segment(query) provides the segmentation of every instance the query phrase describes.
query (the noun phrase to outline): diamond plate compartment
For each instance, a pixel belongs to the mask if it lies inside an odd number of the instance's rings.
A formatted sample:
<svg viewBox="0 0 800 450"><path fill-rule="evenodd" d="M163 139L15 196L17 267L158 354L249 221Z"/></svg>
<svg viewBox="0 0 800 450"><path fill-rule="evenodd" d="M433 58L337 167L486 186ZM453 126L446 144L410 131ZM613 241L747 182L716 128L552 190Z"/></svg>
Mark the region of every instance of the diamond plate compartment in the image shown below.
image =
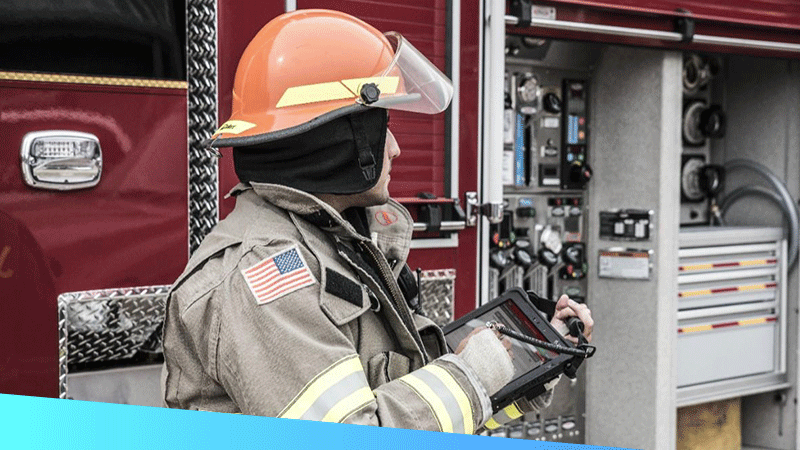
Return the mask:
<svg viewBox="0 0 800 450"><path fill-rule="evenodd" d="M420 288L420 310L422 315L430 319L438 325L442 326L452 321L454 316L454 292L456 273L456 269L439 269L435 270L421 271Z"/></svg>
<svg viewBox="0 0 800 450"><path fill-rule="evenodd" d="M58 297L59 327L60 383L62 397L66 395L66 377L69 365L77 364L114 361L130 358L140 352L153 353L161 353L161 338L159 330L164 318L166 299L170 285L98 290L62 294Z"/></svg>

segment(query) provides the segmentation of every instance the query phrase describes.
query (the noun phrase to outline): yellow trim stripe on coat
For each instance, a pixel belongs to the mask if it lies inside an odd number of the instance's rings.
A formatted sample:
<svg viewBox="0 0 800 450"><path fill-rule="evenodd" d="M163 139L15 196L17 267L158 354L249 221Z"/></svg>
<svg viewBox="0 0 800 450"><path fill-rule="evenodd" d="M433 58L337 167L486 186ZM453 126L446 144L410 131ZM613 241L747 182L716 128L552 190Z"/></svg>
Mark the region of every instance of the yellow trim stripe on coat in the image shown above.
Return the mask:
<svg viewBox="0 0 800 450"><path fill-rule="evenodd" d="M322 420L324 422L340 422L355 411L362 408L375 399L374 395L369 387L364 387L339 401L335 406L326 413Z"/></svg>
<svg viewBox="0 0 800 450"><path fill-rule="evenodd" d="M473 412L470 401L466 393L458 383L451 373L441 367L430 364L421 369L430 372L440 380L445 385L457 402L463 422L464 434L474 434Z"/></svg>
<svg viewBox="0 0 800 450"><path fill-rule="evenodd" d="M500 427L502 425L498 423L498 422L493 419L495 418L491 418L485 423L485 427L489 429L490 430L494 430Z"/></svg>
<svg viewBox="0 0 800 450"><path fill-rule="evenodd" d="M337 422L342 420L375 399L370 389L358 355L348 355L334 363L319 374L304 387L277 417L284 418L331 421Z"/></svg>
<svg viewBox="0 0 800 450"><path fill-rule="evenodd" d="M388 76L386 77L379 77L348 79L337 81L312 84L308 85L291 87L286 90L276 105L276 108L280 108L304 104L314 103L326 101L339 100L358 97L362 84L375 83L379 88L382 94L392 94L396 93L399 85L399 77L395 76Z"/></svg>
<svg viewBox="0 0 800 450"><path fill-rule="evenodd" d="M453 427L452 420L444 404L437 394L423 381L412 373L404 376L399 379L410 387L429 405L435 416L440 426L440 431L451 433L453 432Z"/></svg>

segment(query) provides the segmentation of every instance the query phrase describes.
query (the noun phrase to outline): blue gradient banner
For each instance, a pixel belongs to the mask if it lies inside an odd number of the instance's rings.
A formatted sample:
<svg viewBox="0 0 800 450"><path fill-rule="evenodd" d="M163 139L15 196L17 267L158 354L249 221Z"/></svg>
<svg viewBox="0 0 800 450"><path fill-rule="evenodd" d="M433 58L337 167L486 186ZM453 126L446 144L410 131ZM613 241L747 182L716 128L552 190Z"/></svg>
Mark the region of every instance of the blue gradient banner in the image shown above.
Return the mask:
<svg viewBox="0 0 800 450"><path fill-rule="evenodd" d="M174 450L231 449L351 450L355 448L389 450L485 449L488 445L493 450L518 449L582 450L611 448L523 440L347 425L202 412L172 410L168 409L6 395L0 394L0 431L3 441L3 448L26 449L143 450L164 449Z"/></svg>

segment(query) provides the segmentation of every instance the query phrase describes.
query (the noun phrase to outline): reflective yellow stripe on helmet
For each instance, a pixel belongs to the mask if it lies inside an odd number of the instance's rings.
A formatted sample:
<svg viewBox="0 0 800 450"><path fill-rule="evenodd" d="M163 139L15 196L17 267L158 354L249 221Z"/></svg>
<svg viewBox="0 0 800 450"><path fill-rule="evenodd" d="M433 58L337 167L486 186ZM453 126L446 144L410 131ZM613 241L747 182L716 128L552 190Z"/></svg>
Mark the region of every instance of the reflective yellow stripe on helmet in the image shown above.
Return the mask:
<svg viewBox="0 0 800 450"><path fill-rule="evenodd" d="M215 131L214 136L222 133L231 134L239 134L245 131L257 126L256 124L244 121L238 120L229 120L222 125Z"/></svg>
<svg viewBox="0 0 800 450"><path fill-rule="evenodd" d="M383 94L395 94L399 85L399 77L393 76L391 77L380 77L349 79L338 81L291 87L286 90L277 103L276 108L280 108L304 104L314 103L326 101L339 100L358 97L362 85L368 83L375 83Z"/></svg>
<svg viewBox="0 0 800 450"><path fill-rule="evenodd" d="M277 417L334 422L340 422L375 399L370 389L358 355L350 355L332 364L307 384L304 388Z"/></svg>

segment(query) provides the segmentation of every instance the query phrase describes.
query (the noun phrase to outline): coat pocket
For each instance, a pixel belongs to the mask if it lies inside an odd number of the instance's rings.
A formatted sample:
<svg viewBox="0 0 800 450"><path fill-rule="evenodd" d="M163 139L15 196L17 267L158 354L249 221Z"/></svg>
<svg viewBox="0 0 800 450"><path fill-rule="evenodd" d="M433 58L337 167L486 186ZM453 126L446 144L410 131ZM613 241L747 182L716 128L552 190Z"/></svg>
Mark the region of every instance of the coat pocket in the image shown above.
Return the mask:
<svg viewBox="0 0 800 450"><path fill-rule="evenodd" d="M368 362L368 373L370 385L373 389L381 385L399 378L409 373L410 367L410 359L403 355L392 351L379 353L370 358Z"/></svg>

